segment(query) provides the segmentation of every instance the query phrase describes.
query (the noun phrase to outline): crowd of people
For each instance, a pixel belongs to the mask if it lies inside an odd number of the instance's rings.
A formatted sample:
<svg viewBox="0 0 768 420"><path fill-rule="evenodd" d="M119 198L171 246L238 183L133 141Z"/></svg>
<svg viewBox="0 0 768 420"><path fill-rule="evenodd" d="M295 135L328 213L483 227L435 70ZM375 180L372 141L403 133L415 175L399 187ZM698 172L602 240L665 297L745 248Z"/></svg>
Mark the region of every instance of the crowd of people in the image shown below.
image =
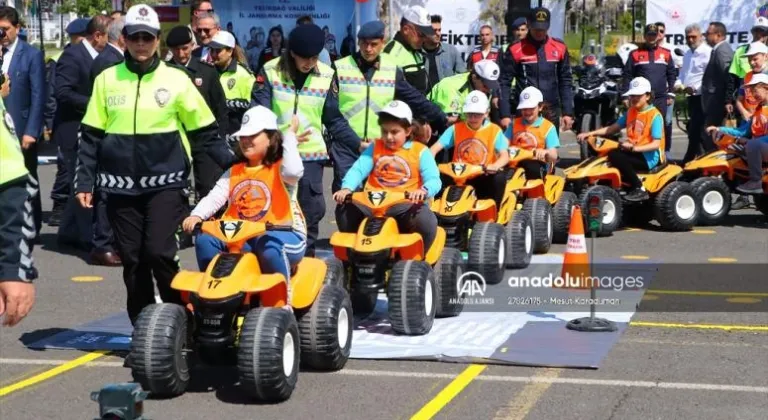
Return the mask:
<svg viewBox="0 0 768 420"><path fill-rule="evenodd" d="M285 37L281 27L272 29L255 65L243 52L233 34L222 29L211 0L192 2L192 23L175 27L164 35L169 54L161 58L159 16L149 5L137 4L130 9L73 21L66 29L71 41L46 69L41 52L18 38L19 14L13 7L0 7L5 126L0 129L3 168L0 174L0 314L6 312L5 325L13 325L26 315L34 301L32 247L42 224L36 148L47 131L58 148L56 180L51 193L54 205L47 224L59 227L59 241L89 248L93 264L123 267L129 317L133 323L143 308L155 301L155 282L163 302L180 302L180 295L169 287L179 269L177 228L191 233L198 222L215 216L264 221L292 226L292 231L265 235L249 245L265 270L287 275L302 257L315 255L320 223L326 213L324 168L332 166L336 221L341 231L355 230L363 214L346 203L348 195L365 184L408 192L416 203L435 196L449 182L440 176L435 163L454 159L486 165L487 176L476 179L477 195L500 200L510 145L534 149L537 161L525 167L528 178L542 178L557 162L560 132L571 129L574 121L572 72L566 43L549 35L550 11L541 7L513 23L515 38L509 45L495 45L492 26L480 27L481 44L462 59L454 46L441 41L441 18L416 5L404 11L398 31L388 38L382 21L363 23L357 34L357 50L331 61L324 31L307 15ZM632 186L626 199L641 200L648 197L636 173L664 163L671 144L671 107L675 93L686 93L690 112L689 147L683 162L714 146L709 136L715 130L745 137L762 137L762 104L768 97L766 68L768 20L760 18L753 29L754 43L734 53L726 41L726 26L714 21L704 35L696 24L685 30L689 49L677 69L672 52L664 43L664 25L656 22L645 27L645 41L627 59L623 89L628 111L612 126L577 137L609 134L626 128L629 141L608 157ZM419 204L397 210L400 227L421 233L428 245L434 236L438 221L427 205ZM223 246L212 237L198 236L194 242L201 271ZM766 143L746 142L751 164L768 156ZM720 127L727 116L737 113L749 125L734 132ZM758 189L753 179L741 188L746 195Z"/></svg>

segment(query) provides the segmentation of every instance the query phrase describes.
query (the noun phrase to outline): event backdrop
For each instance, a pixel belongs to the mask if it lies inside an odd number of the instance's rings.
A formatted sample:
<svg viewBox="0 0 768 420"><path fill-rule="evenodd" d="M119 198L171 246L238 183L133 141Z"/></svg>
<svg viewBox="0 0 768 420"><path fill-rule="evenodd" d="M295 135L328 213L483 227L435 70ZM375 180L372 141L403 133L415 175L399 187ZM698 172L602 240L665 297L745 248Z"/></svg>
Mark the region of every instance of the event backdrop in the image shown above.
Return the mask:
<svg viewBox="0 0 768 420"><path fill-rule="evenodd" d="M733 48L751 41L750 30L758 14L768 17L768 2L763 0L646 0L646 16L647 22L665 22L667 42L685 50L688 48L685 42L685 27L695 22L702 28L702 32L706 31L709 22L719 21L725 24L728 32L727 42L731 44Z"/></svg>

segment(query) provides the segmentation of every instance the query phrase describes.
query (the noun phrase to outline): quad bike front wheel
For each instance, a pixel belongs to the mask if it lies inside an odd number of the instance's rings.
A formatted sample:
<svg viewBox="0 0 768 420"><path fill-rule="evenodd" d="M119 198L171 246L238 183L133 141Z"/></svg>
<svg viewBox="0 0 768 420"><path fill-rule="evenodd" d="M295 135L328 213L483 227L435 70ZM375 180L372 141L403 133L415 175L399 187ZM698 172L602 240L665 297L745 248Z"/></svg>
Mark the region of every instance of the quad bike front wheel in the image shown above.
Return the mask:
<svg viewBox="0 0 768 420"><path fill-rule="evenodd" d="M533 253L533 238L534 236L532 223L528 212L517 211L513 213L509 222L506 226L505 231L507 242L507 248L506 267L515 269L528 267L531 261Z"/></svg>
<svg viewBox="0 0 768 420"><path fill-rule="evenodd" d="M690 184L695 194L697 202L700 208L698 220L698 224L703 225L718 225L726 218L730 210L731 202L731 193L729 188L722 179L714 177L706 177L696 179Z"/></svg>
<svg viewBox="0 0 768 420"><path fill-rule="evenodd" d="M165 303L148 305L141 312L135 323L132 338L130 355L132 375L135 382L139 383L143 388L158 397L173 397L183 394L189 385L190 377L190 371L187 357L188 325L188 314L185 308L177 304Z"/></svg>
<svg viewBox="0 0 768 420"><path fill-rule="evenodd" d="M571 217L573 208L578 202L578 198L575 193L568 191L564 191L553 208L553 221L554 229L552 243L563 244L567 243L570 226Z"/></svg>
<svg viewBox="0 0 768 420"><path fill-rule="evenodd" d="M326 265L327 269L323 284L332 284L343 288L347 288L346 270L344 266L343 262L335 257L331 257L323 261Z"/></svg>
<svg viewBox="0 0 768 420"><path fill-rule="evenodd" d="M271 307L258 307L250 310L247 314L242 326L237 365L240 383L247 395L264 402L282 402L291 397L297 383L300 357L300 338L296 320L292 312L283 308Z"/></svg>
<svg viewBox="0 0 768 420"><path fill-rule="evenodd" d="M429 333L433 324L437 306L437 288L435 282L435 276L431 266L424 261L410 260L401 260L393 265L387 287L390 324L396 333L406 335L423 335Z"/></svg>
<svg viewBox="0 0 768 420"><path fill-rule="evenodd" d="M482 222L476 223L472 231L469 240L467 266L467 270L478 273L483 277L487 284L496 284L502 281L506 264L507 251L506 250L507 241L505 231L503 226L494 222Z"/></svg>
<svg viewBox="0 0 768 420"><path fill-rule="evenodd" d="M602 210L603 216L599 232L597 232L597 237L605 237L610 236L620 227L622 220L622 214L623 210L621 197L617 191L607 186L601 185L596 185L582 191L579 198L579 202L581 206L583 216L588 208L588 204L587 200L589 194L596 193L600 194L603 198L603 206Z"/></svg>
<svg viewBox="0 0 768 420"><path fill-rule="evenodd" d="M347 293L342 287L332 284L325 284L321 289L316 300L309 309L297 315L301 344L301 360L304 365L313 369L328 371L339 370L345 366L350 354L353 326L352 305Z"/></svg>
<svg viewBox="0 0 768 420"><path fill-rule="evenodd" d="M528 213L532 221L534 234L534 245L533 252L539 254L546 254L550 248L552 243L554 227L553 226L552 207L546 199L542 198L531 198L524 201L522 211Z"/></svg>
<svg viewBox="0 0 768 420"><path fill-rule="evenodd" d="M655 217L663 229L670 231L690 231L695 225L699 215L699 208L694 190L689 183L675 181L664 187L661 191L655 198L654 207Z"/></svg>
<svg viewBox="0 0 768 420"><path fill-rule="evenodd" d="M451 317L459 315L463 309L463 304L460 300L459 292L457 288L457 281L465 271L465 265L462 254L458 249L452 248L445 248L440 258L436 264L434 272L438 290L437 295L438 303L437 301L436 317Z"/></svg>

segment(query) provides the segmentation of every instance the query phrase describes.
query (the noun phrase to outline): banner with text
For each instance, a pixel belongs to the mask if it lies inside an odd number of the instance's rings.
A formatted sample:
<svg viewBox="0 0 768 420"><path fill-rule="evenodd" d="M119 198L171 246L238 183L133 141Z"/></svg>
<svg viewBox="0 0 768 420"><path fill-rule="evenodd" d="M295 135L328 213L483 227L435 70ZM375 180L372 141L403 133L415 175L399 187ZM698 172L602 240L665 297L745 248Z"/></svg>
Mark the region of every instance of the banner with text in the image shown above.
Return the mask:
<svg viewBox="0 0 768 420"><path fill-rule="evenodd" d="M666 42L684 50L688 49L685 39L685 27L696 22L705 33L710 22L717 21L722 22L726 27L728 34L726 40L735 49L740 45L751 42L751 36L750 31L758 15L763 16L768 16L768 2L764 0L698 0L694 1L686 0L646 0L646 7L647 22L664 22L666 27Z"/></svg>

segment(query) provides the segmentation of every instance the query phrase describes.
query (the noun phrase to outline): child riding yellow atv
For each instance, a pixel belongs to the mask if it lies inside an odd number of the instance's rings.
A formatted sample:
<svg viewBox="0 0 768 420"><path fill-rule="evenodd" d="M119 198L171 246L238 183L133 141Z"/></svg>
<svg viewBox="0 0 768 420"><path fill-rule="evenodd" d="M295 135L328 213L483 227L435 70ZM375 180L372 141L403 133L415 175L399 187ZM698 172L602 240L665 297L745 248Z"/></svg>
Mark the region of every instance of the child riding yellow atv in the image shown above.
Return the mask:
<svg viewBox="0 0 768 420"><path fill-rule="evenodd" d="M603 218L600 236L608 236L618 228L622 221L622 212L627 224L641 224L655 218L664 229L674 231L690 230L696 223L699 210L692 187L687 183L677 180L683 172L682 167L668 163L664 152L664 128L662 116L651 103L651 86L647 79L639 77L632 80L629 91L623 96L629 96L630 107L627 113L611 126L577 135L578 142L588 141L600 156L591 158L565 170L566 178L566 189L579 194L582 206L586 206L584 199L590 191L599 191L604 198ZM628 140L620 143L610 140L593 137L616 133L626 127Z"/></svg>
<svg viewBox="0 0 768 420"><path fill-rule="evenodd" d="M437 220L425 201L434 196L441 185L435 161L424 144L412 140L413 118L410 108L402 101L393 101L378 114L382 137L371 144L349 170L342 181L341 189L333 195L339 206L339 232L333 234L330 240L335 255L347 264L351 273L349 284L355 313L367 314L374 310L380 288L387 292L390 324L396 333L410 335L422 335L430 332L435 316L456 316L463 307L459 298L457 283L463 270L463 258L458 250L445 247L446 232L438 227ZM365 191L353 193L365 183Z"/></svg>

